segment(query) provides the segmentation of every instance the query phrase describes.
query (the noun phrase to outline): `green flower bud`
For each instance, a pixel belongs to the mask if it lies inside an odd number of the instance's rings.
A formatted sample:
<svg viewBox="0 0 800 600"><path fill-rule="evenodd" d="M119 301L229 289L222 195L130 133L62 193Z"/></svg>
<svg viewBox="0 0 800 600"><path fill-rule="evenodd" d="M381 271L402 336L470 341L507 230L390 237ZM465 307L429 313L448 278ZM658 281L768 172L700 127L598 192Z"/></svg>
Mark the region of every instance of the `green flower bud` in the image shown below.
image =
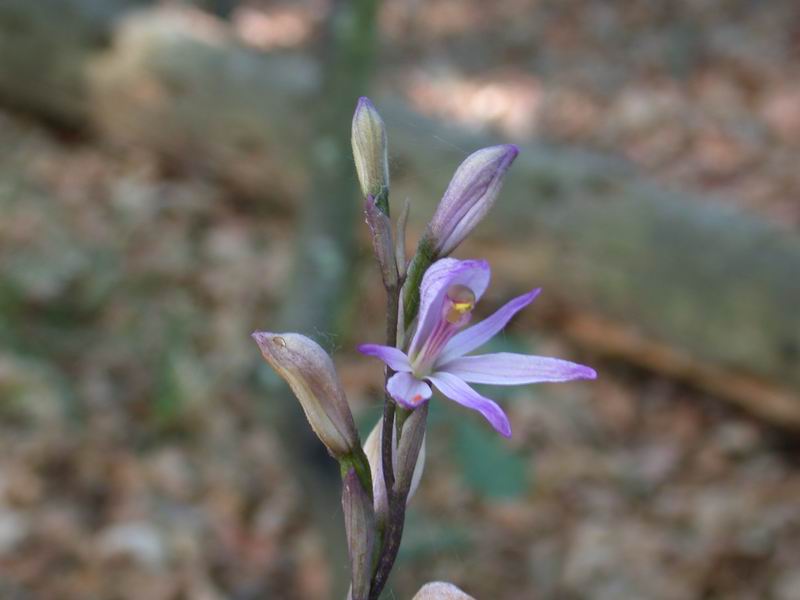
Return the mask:
<svg viewBox="0 0 800 600"><path fill-rule="evenodd" d="M352 149L358 177L363 195L368 196L372 195L383 212L389 214L385 204L388 198L389 180L386 131L383 121L371 101L365 97L361 97L358 102L352 121Z"/></svg>

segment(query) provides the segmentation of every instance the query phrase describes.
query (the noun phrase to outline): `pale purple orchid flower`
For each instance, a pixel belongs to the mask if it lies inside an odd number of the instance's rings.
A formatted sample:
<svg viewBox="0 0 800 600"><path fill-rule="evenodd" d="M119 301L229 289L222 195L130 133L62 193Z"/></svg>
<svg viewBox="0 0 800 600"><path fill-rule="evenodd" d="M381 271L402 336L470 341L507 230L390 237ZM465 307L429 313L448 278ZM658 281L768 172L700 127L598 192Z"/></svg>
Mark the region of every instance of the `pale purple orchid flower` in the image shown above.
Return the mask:
<svg viewBox="0 0 800 600"><path fill-rule="evenodd" d="M490 278L490 267L486 261L445 258L436 262L426 271L421 284L421 298L418 323L407 353L397 348L372 344L359 345L358 350L364 354L377 357L396 372L387 382L387 390L394 400L406 408L414 409L432 396L431 384L450 399L482 414L498 432L508 438L512 434L508 417L497 403L474 390L468 383L503 385L515 385L544 382L560 382L581 379L594 379L597 373L589 367L555 358L508 353L496 353L472 356L465 356L499 333L515 314L533 301L541 289L535 289L510 301L489 317L470 327L464 328L471 318L472 310L487 288Z"/></svg>

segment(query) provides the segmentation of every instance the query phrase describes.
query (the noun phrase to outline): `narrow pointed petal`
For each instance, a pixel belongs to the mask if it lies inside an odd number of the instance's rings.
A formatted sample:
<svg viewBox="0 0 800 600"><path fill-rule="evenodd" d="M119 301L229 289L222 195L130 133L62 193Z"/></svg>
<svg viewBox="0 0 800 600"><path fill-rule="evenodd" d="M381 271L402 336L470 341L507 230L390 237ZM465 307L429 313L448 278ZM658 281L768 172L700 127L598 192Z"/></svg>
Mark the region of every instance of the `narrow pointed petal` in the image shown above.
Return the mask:
<svg viewBox="0 0 800 600"><path fill-rule="evenodd" d="M363 344L358 346L358 351L366 355L375 357L381 360L393 370L399 372L411 372L411 367L408 358L405 353L398 349L393 347L383 345L371 344Z"/></svg>
<svg viewBox="0 0 800 600"><path fill-rule="evenodd" d="M430 386L425 382L416 378L412 374L405 372L398 372L391 377L387 383L387 390L394 400L406 408L413 409L420 405L423 402L429 399L432 393Z"/></svg>
<svg viewBox="0 0 800 600"><path fill-rule="evenodd" d="M465 286L471 290L475 296L475 302L479 301L488 286L491 273L488 262L481 260L461 260L446 258L436 262L425 273L421 286L421 296L418 325L409 349L409 355L413 355L430 335L436 324L442 317L442 307L447 291L451 286L459 284Z"/></svg>
<svg viewBox="0 0 800 600"><path fill-rule="evenodd" d="M483 355L460 357L438 367L440 369L471 383L499 385L516 385L546 382L561 382L579 379L596 379L596 371L586 366L555 358L509 353L493 353Z"/></svg>
<svg viewBox="0 0 800 600"><path fill-rule="evenodd" d="M456 334L446 345L437 363L444 364L455 358L463 355L481 346L503 329L515 314L534 300L540 292L542 288L537 288L511 300L493 314L482 321Z"/></svg>
<svg viewBox="0 0 800 600"><path fill-rule="evenodd" d="M460 378L448 372L439 371L428 378L440 392L455 402L481 413L499 433L506 437L511 437L511 427L508 418L500 406L492 400L481 395L472 388Z"/></svg>

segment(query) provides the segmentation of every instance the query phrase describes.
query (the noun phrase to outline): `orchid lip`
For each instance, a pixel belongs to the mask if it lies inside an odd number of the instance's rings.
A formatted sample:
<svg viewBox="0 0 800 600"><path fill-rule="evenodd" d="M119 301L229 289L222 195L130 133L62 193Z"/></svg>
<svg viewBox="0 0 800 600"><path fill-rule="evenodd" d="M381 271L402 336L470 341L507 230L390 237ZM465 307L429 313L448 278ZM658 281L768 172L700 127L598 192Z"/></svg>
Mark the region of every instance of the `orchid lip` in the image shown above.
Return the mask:
<svg viewBox="0 0 800 600"><path fill-rule="evenodd" d="M448 287L443 300L439 318L435 323L430 334L418 353L411 359L412 371L417 378L424 378L431 374L448 342L469 322L475 303L476 296L474 291L464 284L455 284Z"/></svg>

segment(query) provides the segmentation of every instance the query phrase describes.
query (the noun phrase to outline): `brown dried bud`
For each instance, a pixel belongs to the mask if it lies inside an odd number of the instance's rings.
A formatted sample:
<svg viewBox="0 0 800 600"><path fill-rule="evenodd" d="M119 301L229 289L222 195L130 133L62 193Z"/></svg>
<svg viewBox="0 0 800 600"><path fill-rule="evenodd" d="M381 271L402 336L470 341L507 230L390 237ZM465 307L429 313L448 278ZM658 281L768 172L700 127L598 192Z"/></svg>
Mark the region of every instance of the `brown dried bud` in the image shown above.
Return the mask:
<svg viewBox="0 0 800 600"><path fill-rule="evenodd" d="M389 217L377 205L375 199L372 195L368 195L365 201L365 210L366 222L370 230L373 249L377 259L384 285L388 289L396 288L398 284L398 268L395 253L395 249L392 237L392 229Z"/></svg>

